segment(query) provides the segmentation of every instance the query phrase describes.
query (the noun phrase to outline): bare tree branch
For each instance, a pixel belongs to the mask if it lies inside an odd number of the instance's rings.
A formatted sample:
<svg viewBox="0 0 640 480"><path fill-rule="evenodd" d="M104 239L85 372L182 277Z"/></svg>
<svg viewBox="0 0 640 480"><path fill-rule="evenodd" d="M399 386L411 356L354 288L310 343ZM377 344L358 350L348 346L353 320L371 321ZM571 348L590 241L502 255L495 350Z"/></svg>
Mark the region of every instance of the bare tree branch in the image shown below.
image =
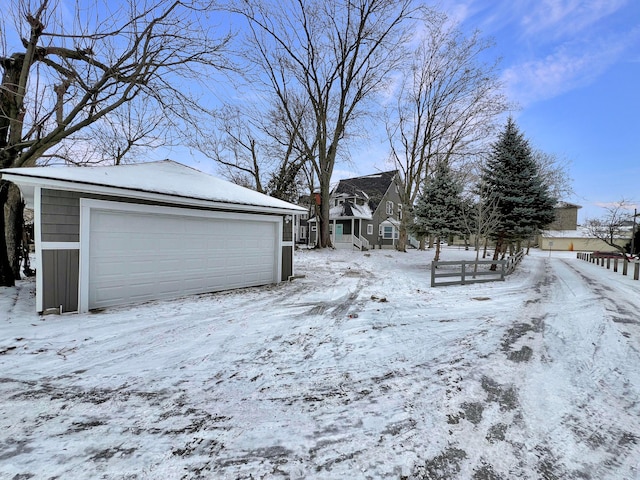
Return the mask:
<svg viewBox="0 0 640 480"><path fill-rule="evenodd" d="M390 106L387 112L386 126L391 150L391 160L401 174L404 185L401 195L402 202L410 208L415 202L420 188L438 161L450 164L474 157L485 148L487 139L492 133L497 117L507 109L508 105L498 78L497 63L487 64L481 60L482 55L490 49L493 44L482 39L477 32L467 37L453 27L445 15L431 11L424 19L424 30L414 53L405 64L395 103ZM404 251L407 231L411 218L406 215L401 225L398 248Z"/></svg>

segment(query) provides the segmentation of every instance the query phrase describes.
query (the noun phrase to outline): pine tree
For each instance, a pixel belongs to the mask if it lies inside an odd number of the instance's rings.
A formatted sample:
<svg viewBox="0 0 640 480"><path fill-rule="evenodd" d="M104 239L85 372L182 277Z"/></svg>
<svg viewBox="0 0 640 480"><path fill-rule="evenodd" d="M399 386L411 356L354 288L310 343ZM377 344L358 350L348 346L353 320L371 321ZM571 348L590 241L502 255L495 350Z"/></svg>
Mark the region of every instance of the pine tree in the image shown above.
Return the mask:
<svg viewBox="0 0 640 480"><path fill-rule="evenodd" d="M462 203L461 194L463 189L461 183L455 179L448 164L444 161L437 164L433 177L426 182L422 193L418 199L415 210L415 232L420 235L434 235L436 239L436 252L434 260L439 260L440 248L440 239L463 233L462 216Z"/></svg>
<svg viewBox="0 0 640 480"><path fill-rule="evenodd" d="M494 145L487 163L483 169L481 181L488 185L488 192L497 197L499 214L495 231L496 247L494 259L497 259L500 251L506 242L520 242L531 237L553 221L555 200L550 194L539 173L538 168L527 140L519 131L512 118L509 118L505 128Z"/></svg>

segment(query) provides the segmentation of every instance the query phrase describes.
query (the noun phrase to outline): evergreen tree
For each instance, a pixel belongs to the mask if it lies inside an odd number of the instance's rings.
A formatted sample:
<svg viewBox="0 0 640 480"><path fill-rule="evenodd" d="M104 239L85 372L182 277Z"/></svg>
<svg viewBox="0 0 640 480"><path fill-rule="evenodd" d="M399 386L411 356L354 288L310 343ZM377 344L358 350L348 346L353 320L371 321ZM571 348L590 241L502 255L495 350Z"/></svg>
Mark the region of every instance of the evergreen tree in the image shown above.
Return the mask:
<svg viewBox="0 0 640 480"><path fill-rule="evenodd" d="M434 260L439 260L440 248L440 239L463 233L462 216L462 203L461 194L463 189L461 183L455 179L447 163L443 161L437 164L432 178L427 180L422 193L418 199L415 209L415 233L422 235L434 235L436 239L436 253Z"/></svg>
<svg viewBox="0 0 640 480"><path fill-rule="evenodd" d="M554 219L553 207L557 201L550 195L548 187L542 179L528 142L519 131L512 118L509 118L505 128L494 145L488 161L482 171L481 181L489 187L485 194L495 195L498 203L498 216L494 236L496 240L496 249L494 259L498 258L499 253L506 242L519 242L537 233Z"/></svg>

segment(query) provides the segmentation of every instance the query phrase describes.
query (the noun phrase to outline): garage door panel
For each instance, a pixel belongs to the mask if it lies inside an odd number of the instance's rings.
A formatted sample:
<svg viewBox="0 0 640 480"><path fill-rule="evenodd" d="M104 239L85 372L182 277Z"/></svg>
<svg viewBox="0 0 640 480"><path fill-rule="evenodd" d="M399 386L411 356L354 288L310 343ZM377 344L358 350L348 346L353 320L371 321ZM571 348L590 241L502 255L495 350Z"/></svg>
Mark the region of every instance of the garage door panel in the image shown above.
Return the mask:
<svg viewBox="0 0 640 480"><path fill-rule="evenodd" d="M113 211L93 209L90 218L89 267L89 308L93 308L151 300L277 282L276 241L278 223L269 221L195 217L185 217L176 215Z"/></svg>

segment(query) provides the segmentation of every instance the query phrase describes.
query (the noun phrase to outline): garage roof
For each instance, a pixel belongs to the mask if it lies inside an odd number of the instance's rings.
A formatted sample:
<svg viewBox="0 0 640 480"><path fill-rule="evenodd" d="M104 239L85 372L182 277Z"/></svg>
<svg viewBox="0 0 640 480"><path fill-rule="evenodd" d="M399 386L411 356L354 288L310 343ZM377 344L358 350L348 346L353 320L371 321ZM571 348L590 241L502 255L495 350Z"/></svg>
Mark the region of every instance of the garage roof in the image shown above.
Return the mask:
<svg viewBox="0 0 640 480"><path fill-rule="evenodd" d="M212 176L169 159L163 161L113 166L81 167L43 167L13 168L0 170L3 177L21 185L28 203L32 203L33 188L36 186L53 187L107 194L125 194L130 197L164 201L195 205L204 205L212 203L234 209L245 209L250 206L252 210L296 213L307 211L303 208Z"/></svg>

